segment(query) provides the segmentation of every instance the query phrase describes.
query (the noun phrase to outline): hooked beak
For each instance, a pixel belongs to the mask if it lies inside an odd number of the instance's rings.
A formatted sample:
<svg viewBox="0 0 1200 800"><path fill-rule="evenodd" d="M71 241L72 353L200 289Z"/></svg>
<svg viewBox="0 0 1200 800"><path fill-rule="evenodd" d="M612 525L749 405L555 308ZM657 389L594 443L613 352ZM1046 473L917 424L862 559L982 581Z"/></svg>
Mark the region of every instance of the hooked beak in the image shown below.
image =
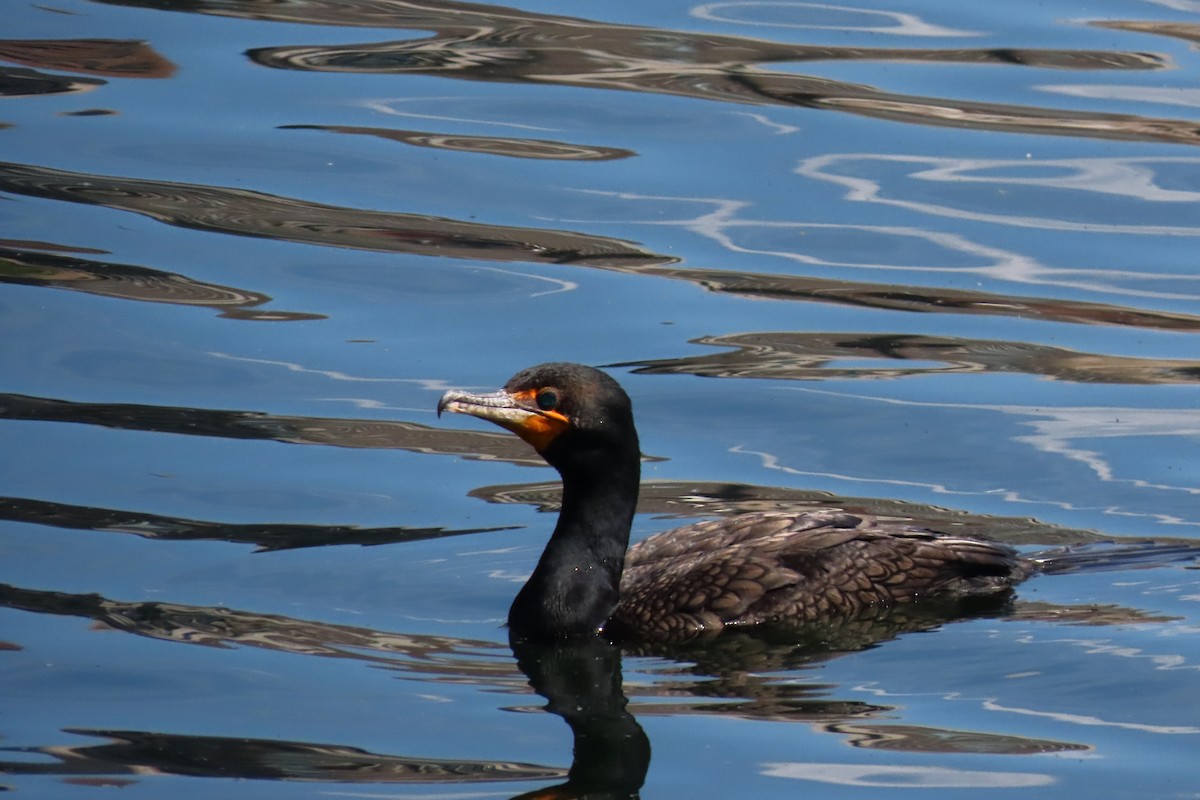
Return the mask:
<svg viewBox="0 0 1200 800"><path fill-rule="evenodd" d="M451 389L442 395L437 407L438 417L444 412L465 414L489 421L511 431L530 444L540 453L544 452L554 439L569 428L570 421L559 412L542 410L536 407L535 392L511 393L504 391L482 394L475 394Z"/></svg>

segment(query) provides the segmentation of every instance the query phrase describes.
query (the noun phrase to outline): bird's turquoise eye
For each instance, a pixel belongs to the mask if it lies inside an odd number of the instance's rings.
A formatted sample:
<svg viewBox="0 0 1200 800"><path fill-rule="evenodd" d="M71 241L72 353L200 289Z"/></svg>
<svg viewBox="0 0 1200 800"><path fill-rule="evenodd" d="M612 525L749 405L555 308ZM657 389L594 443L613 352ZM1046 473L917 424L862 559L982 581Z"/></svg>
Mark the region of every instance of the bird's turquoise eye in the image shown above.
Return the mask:
<svg viewBox="0 0 1200 800"><path fill-rule="evenodd" d="M536 400L538 408L544 411L549 411L555 409L559 402L559 395L553 390L547 389L538 393Z"/></svg>

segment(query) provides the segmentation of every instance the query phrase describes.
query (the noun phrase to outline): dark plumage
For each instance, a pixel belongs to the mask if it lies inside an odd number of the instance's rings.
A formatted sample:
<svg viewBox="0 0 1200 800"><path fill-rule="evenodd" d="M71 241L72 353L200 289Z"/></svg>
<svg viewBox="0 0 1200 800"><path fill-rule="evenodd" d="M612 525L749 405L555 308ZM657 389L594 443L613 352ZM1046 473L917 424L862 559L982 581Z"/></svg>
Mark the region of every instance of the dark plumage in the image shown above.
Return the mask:
<svg viewBox="0 0 1200 800"><path fill-rule="evenodd" d="M1035 567L1004 545L942 534L844 512L816 511L795 513L753 513L686 526L653 536L630 549L621 583L620 601L608 626L638 638L679 639L730 626L778 623L795 625L849 619L926 597L955 598L1004 592L1029 575Z"/></svg>
<svg viewBox="0 0 1200 800"><path fill-rule="evenodd" d="M483 395L452 391L443 395L437 409L468 414L500 424L528 441L563 477L563 502L559 520L538 565L509 610L509 627L518 638L545 639L590 635L602 630L614 638L678 641L730 627L768 623L801 624L853 618L926 597L954 598L1004 593L1038 568L1005 545L942 534L843 512L757 513L693 524L656 534L626 551L640 482L640 451L629 398L615 380L598 370L576 364L548 363L521 371L499 392Z"/></svg>

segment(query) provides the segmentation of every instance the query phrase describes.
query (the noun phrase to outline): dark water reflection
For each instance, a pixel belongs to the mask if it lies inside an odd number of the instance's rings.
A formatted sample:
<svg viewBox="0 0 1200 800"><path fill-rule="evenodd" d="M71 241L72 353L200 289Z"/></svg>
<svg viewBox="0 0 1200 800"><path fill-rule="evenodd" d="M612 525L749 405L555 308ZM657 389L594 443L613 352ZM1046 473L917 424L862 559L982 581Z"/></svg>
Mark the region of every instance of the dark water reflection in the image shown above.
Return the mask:
<svg viewBox="0 0 1200 800"><path fill-rule="evenodd" d="M1178 796L1192 785L1200 669L1197 572L1200 288L1195 263L1200 177L1199 27L1180 3L841 6L807 1L508 6L433 0L23 0L5 6L0 58L0 690L5 698L0 788L59 799L117 786L181 798L351 795L874 798L899 789L1108 800ZM521 366L552 358L606 365L634 397L645 456L635 539L684 521L769 509L842 509L1035 548L1082 547L1097 568L1031 579L1010 602L722 637L673 649L602 645L513 651L499 622L543 544L562 496L552 473L516 438L468 420L434 420L435 399L448 387L494 387Z"/></svg>
<svg viewBox="0 0 1200 800"><path fill-rule="evenodd" d="M782 332L774 333L749 333L703 338L694 343L733 348L733 352L679 359L666 359L650 362L618 364L645 374L690 374L708 377L787 379L791 380L836 379L873 379L917 376L946 372L1018 372L1068 381L1143 384L1166 384L1200 382L1200 361L1143 359L1077 352L1030 343L879 334L839 334ZM933 366L869 366L869 362L933 362ZM848 362L861 361L863 366L837 366Z"/></svg>
<svg viewBox="0 0 1200 800"><path fill-rule="evenodd" d="M96 79L61 77L29 69L13 68L0 68L0 97L17 97L86 92L98 86L104 85L104 81Z"/></svg>
<svg viewBox="0 0 1200 800"><path fill-rule="evenodd" d="M85 403L17 395L2 395L0 399L0 419L67 422L126 430L145 431L186 435L358 448L410 450L416 452L460 455L486 460L500 460L518 464L542 465L541 459L520 442L500 433L469 431L449 431L411 422L305 417L288 417L258 412L103 403Z"/></svg>
<svg viewBox="0 0 1200 800"><path fill-rule="evenodd" d="M480 528L457 530L406 527L364 528L353 525L307 525L283 522L260 524L243 524L169 517L142 512L79 506L24 498L0 497L0 519L77 530L86 530L109 533L128 533L150 539L185 541L207 540L256 545L258 550L268 551L337 545L381 545L495 531L504 528Z"/></svg>
<svg viewBox="0 0 1200 800"><path fill-rule="evenodd" d="M317 130L341 134L373 136L414 146L444 150L531 159L574 161L603 161L634 157L636 153L624 149L527 138L470 136L381 128L334 126L290 125L281 127L288 130Z"/></svg>
<svg viewBox="0 0 1200 800"><path fill-rule="evenodd" d="M544 780L561 776L564 770L521 763L444 760L373 753L341 745L235 738L190 736L156 732L67 729L63 733L111 740L105 744L12 749L13 760L0 760L0 768L13 775L51 775L63 778L64 782L96 787L119 787L135 784L148 775L255 780L311 781L344 784L467 784L485 782ZM34 753L58 759L49 766L20 760ZM139 776L125 781L106 776Z"/></svg>
<svg viewBox="0 0 1200 800"><path fill-rule="evenodd" d="M392 634L216 608L198 608L159 603L121 603L94 596L74 596L2 586L0 604L10 608L86 617L119 630L190 645L226 647L237 644L316 656L354 659L396 668L423 681L480 683L514 697L524 694L525 682L547 701L545 710L564 719L572 732L574 760L569 770L509 761L474 761L380 754L337 744L173 734L162 732L67 729L63 733L109 739L107 744L4 748L0 765L11 775L85 776L89 785L124 785L111 776L186 775L195 777L314 781L347 784L419 783L424 785L568 779L556 789L563 796L636 797L651 758L646 733L627 708L627 693L638 715L713 715L814 725L856 747L894 752L1023 755L1091 750L1089 745L1004 734L887 723L895 707L838 699L839 687L825 683L797 683L782 673L803 673L845 651L875 646L905 630L932 629L946 621L943 615L887 616L840 629L817 630L777 640L748 632L656 652L658 681L648 684L622 680L621 649L599 641L557 645L514 644L515 666L497 645L439 637ZM1068 609L1022 609L1020 604L1007 612L1017 617L1067 620ZM1088 624L1128 624L1139 620L1135 611L1122 615L1088 619ZM45 761L29 760L35 752L51 758Z"/></svg>
<svg viewBox="0 0 1200 800"><path fill-rule="evenodd" d="M388 25L437 31L434 38L333 47L293 46L252 50L248 55L259 63L278 68L339 72L430 74L478 81L533 82L678 95L727 102L789 105L836 110L908 122L1030 133L1189 143L1200 141L1196 125L1188 120L1150 119L1126 115L1078 113L881 92L867 86L770 71L751 66L762 63L828 61L910 61L940 63L1000 64L1060 69L1148 70L1169 67L1161 57L1148 53L1088 52L1045 50L944 50L793 47L732 37L690 35L683 32L609 25L590 20L529 14L513 9L494 9L473 4L387 2L370 5L373 14L347 23L342 3L306 5L304 13L283 12L282 19L339 24L378 24L380 12L387 14ZM228 13L228 3L204 6L206 11Z"/></svg>
<svg viewBox="0 0 1200 800"><path fill-rule="evenodd" d="M45 199L91 204L143 214L166 223L191 229L350 248L499 261L540 261L605 266L626 262L637 264L671 262L670 258L649 253L626 241L562 231L507 228L420 215L376 212L360 209L340 208L241 190L80 174L0 162L0 190Z"/></svg>
<svg viewBox="0 0 1200 800"><path fill-rule="evenodd" d="M0 58L32 67L113 78L171 78L177 67L144 42L133 40L81 39L13 40L0 40Z"/></svg>
<svg viewBox="0 0 1200 800"><path fill-rule="evenodd" d="M335 46L293 46L252 49L248 55L258 63L279 68L346 73L430 74L476 81L534 82L679 95L726 102L791 105L830 109L905 121L999 130L1152 141L1200 142L1195 124L1186 120L1150 119L1126 115L1077 113L888 93L866 86L775 72L749 66L764 63L820 61L904 61L1009 65L1074 70L1146 70L1167 68L1170 63L1155 54L1022 49L940 50L786 46L757 40L609 24L593 20L545 15L469 3L374 2L370 3L309 2L280 9L266 3L217 1L176 4L176 10L315 24L413 28L436 31L435 36L415 40ZM114 0L115 4L156 7L160 4Z"/></svg>
<svg viewBox="0 0 1200 800"><path fill-rule="evenodd" d="M256 308L270 302L271 298L261 293L194 280L181 275L149 268L40 253L35 251L54 248L46 243L27 243L29 251L0 247L0 282L71 290L130 300L213 308L226 318L262 321L290 321L323 319L326 315Z"/></svg>
<svg viewBox="0 0 1200 800"><path fill-rule="evenodd" d="M0 607L44 614L87 618L107 628L179 644L224 648L238 646L375 664L432 684L465 682L518 698L530 687L547 701L545 709L568 723L574 742L574 760L569 770L514 761L478 761L376 753L341 744L119 730L64 729L65 735L107 738L106 744L64 744L0 748L0 768L10 775L51 775L84 785L122 785L156 775L365 784L417 783L423 785L567 780L557 788L564 796L636 797L650 761L650 743L628 706L640 716L709 716L806 724L859 748L916 753L1019 755L1092 750L1093 745L1005 734L891 723L896 707L841 698L847 687L795 678L847 653L877 646L903 633L934 630L951 620L944 611L922 606L843 625L777 633L737 633L708 641L630 651L641 659L652 654L651 682L622 679L622 648L599 641L558 645L514 644L515 664L499 644L440 636L391 633L215 607L116 601L96 595L74 595L0 585ZM1021 603L985 605L965 614L1097 626L1163 623L1134 609L1073 608ZM525 702L507 710L530 710Z"/></svg>
<svg viewBox="0 0 1200 800"><path fill-rule="evenodd" d="M2 748L17 756L12 761L0 760L0 767L15 775L89 776L79 783L96 786L123 786L136 781L113 780L107 776L181 775L194 777L323 782L341 784L460 784L539 781L565 777L567 781L555 787L519 796L594 797L637 797L650 762L650 744L644 732L626 708L619 649L606 643L543 646L513 645L517 663L533 690L547 700L546 711L562 718L570 727L574 742L574 760L569 770L514 762L479 762L385 755L340 745L127 731L68 730L64 733L110 739L108 744L33 748ZM55 759L48 765L20 760L35 752Z"/></svg>
<svg viewBox="0 0 1200 800"><path fill-rule="evenodd" d="M943 614L891 615L838 628L816 629L775 639L742 632L710 642L656 650L660 680L647 686L622 681L620 648L601 642L561 645L514 644L518 673L494 644L438 637L386 633L217 608L197 608L165 603L123 603L95 596L68 595L0 586L0 604L8 608L85 617L121 631L181 643L213 647L251 646L307 655L354 659L394 667L431 682L471 680L514 695L522 693L523 677L548 702L546 710L563 718L573 731L575 758L564 791L582 796L586 787L633 796L644 777L650 753L644 732L626 708L626 693L632 693L639 715L707 714L816 724L860 747L916 752L1026 754L1089 749L1086 745L1005 735L867 722L874 717L886 717L892 708L832 698L838 686L796 683L770 674L807 669L844 651L874 646L907 630L931 629L947 621ZM158 774L363 783L539 780L563 775L558 769L507 762L475 762L381 755L339 745L123 731L69 730L65 733L111 738L111 744L2 749L10 755L0 763L11 774L89 775L93 776ZM1139 620L1135 611L1119 617L1089 619L1089 624L1126 624ZM21 757L35 751L54 757L53 763L34 763ZM1039 609L1042 619L1060 618L1069 609Z"/></svg>

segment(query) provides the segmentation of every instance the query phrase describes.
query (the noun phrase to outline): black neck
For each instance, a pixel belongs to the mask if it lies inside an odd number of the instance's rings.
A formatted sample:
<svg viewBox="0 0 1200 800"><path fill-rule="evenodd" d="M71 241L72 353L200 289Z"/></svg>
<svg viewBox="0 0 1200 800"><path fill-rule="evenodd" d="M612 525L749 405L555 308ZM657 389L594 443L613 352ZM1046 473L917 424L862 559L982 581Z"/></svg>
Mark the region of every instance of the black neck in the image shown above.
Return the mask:
<svg viewBox="0 0 1200 800"><path fill-rule="evenodd" d="M597 449L574 452L563 458L550 460L563 477L563 501L558 523L533 574L516 598L509 612L509 627L515 635L538 639L585 636L596 633L614 611L619 597L619 585L634 512L636 507L640 477L640 455L635 437L630 444L617 450Z"/></svg>

